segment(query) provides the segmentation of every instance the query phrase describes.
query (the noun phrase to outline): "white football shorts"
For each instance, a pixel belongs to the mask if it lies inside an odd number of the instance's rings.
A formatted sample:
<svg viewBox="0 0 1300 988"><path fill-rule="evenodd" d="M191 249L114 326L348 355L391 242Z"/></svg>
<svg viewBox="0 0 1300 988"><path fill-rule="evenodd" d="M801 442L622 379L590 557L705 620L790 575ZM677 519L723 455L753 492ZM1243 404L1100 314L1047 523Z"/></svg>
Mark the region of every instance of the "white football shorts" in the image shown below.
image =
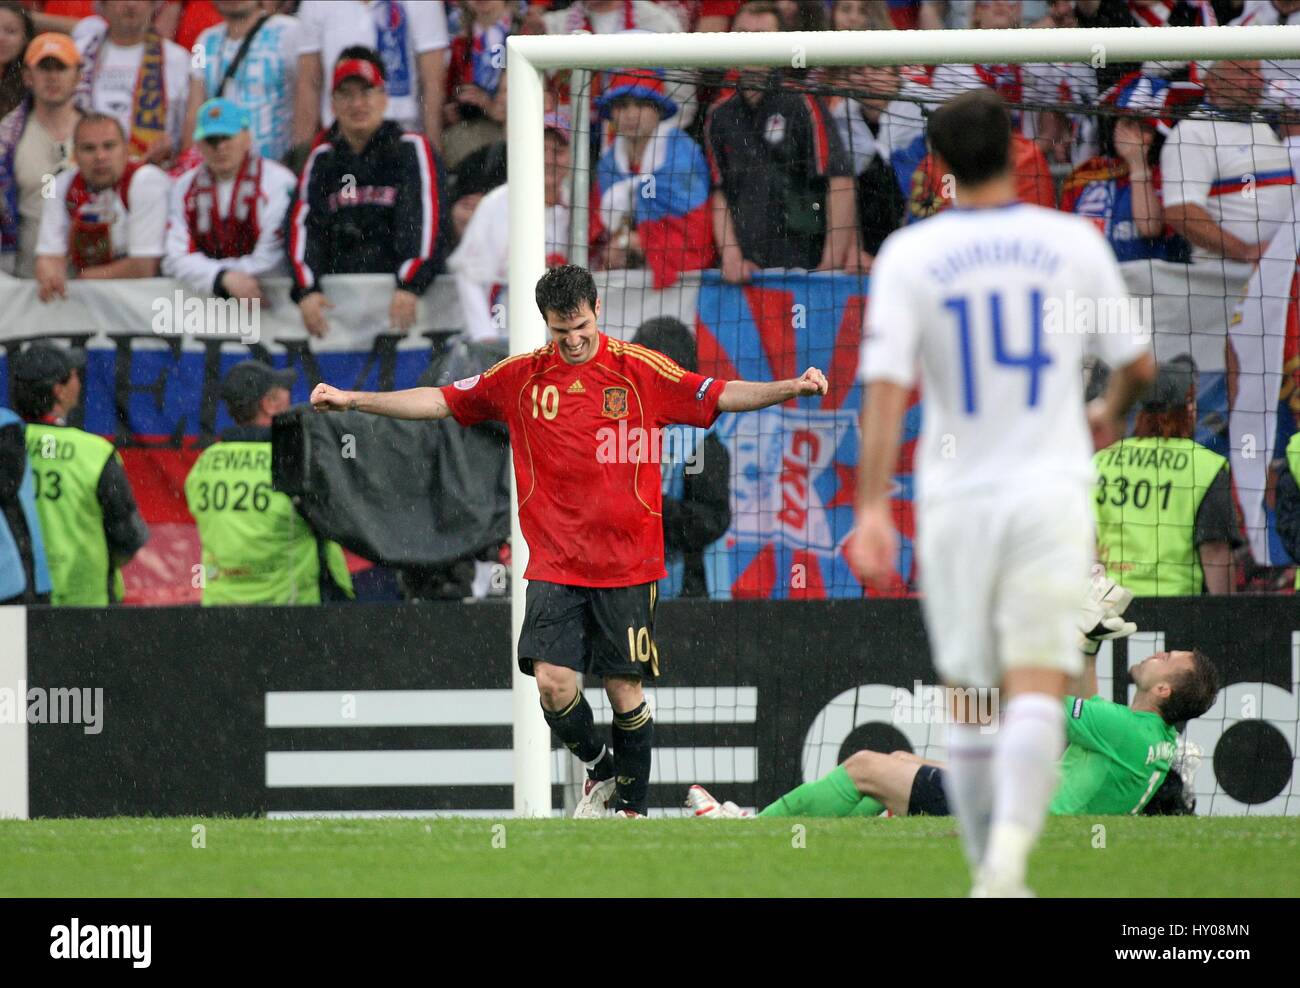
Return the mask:
<svg viewBox="0 0 1300 988"><path fill-rule="evenodd" d="M923 611L936 669L944 683L956 686L998 687L1006 670L1018 668L1055 669L1073 676L1082 672L1083 659L1078 646L1077 615L1095 550L1094 517L1086 485L1032 486L942 500L918 506L917 543Z"/></svg>

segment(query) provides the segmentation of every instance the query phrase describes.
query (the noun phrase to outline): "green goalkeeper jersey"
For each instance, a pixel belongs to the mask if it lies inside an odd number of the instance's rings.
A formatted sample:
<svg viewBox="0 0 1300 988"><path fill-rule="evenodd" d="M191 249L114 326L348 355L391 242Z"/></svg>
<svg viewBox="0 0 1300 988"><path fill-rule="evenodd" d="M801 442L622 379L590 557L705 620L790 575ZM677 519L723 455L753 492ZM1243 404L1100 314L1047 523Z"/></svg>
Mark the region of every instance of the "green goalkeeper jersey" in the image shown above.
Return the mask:
<svg viewBox="0 0 1300 988"><path fill-rule="evenodd" d="M1068 745L1061 762L1062 780L1049 810L1056 815L1138 814L1164 780L1174 755L1177 732L1157 713L1136 711L1098 696L1089 699L1064 697Z"/></svg>

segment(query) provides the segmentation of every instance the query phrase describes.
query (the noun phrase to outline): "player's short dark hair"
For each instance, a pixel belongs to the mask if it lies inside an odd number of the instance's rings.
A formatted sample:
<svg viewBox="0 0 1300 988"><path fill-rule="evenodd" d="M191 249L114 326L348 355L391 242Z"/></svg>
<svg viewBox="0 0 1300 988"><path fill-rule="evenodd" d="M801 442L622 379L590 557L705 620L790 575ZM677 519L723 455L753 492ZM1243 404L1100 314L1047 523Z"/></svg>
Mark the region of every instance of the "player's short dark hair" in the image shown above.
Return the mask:
<svg viewBox="0 0 1300 988"><path fill-rule="evenodd" d="M1161 705L1161 715L1168 725L1179 724L1204 714L1214 703L1222 683L1220 674L1207 655L1198 649L1191 649L1192 663L1190 669L1178 673L1170 679L1171 692Z"/></svg>
<svg viewBox="0 0 1300 988"><path fill-rule="evenodd" d="M374 48L363 45L356 45L345 48L339 55L336 64L349 60L364 60L375 66L379 73L381 79L387 82L387 69L383 59Z"/></svg>
<svg viewBox="0 0 1300 988"><path fill-rule="evenodd" d="M927 133L931 149L942 158L958 182L968 186L980 184L1003 174L1009 170L1012 133L1010 118L1002 98L992 90L983 87L960 94L946 101L928 117Z"/></svg>
<svg viewBox="0 0 1300 988"><path fill-rule="evenodd" d="M537 282L535 293L536 302L544 320L550 312L565 317L574 315L580 311L584 302L594 312L598 296L594 280L588 270L578 265L566 264L548 270Z"/></svg>

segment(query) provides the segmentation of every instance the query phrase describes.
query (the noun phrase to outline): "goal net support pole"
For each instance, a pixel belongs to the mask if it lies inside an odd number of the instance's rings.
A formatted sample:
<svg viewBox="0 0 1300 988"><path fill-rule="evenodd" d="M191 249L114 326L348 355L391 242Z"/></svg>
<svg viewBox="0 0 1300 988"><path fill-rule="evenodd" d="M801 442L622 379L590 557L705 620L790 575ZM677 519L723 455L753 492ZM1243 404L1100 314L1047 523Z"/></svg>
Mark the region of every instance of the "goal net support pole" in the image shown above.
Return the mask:
<svg viewBox="0 0 1300 988"><path fill-rule="evenodd" d="M850 65L1075 62L1101 67L1108 62L1138 62L1150 60L1287 59L1300 50L1300 27L1256 26L1248 27L1208 27L1010 30L820 32L511 36L507 42L508 93L509 265L508 316L510 351L518 354L546 343L545 327L533 301L532 287L545 271L544 142L543 138L544 72L561 68L606 69L648 67L672 69L745 66L807 68ZM550 733L541 714L536 685L513 664L514 809L517 816L538 816L551 814ZM526 602L523 575L529 554L519 527L515 481L512 471L512 648L516 648Z"/></svg>
<svg viewBox="0 0 1300 988"><path fill-rule="evenodd" d="M545 328L535 306L533 287L545 271L545 193L543 125L544 104L542 72L531 65L517 45L507 44L507 68L510 85L507 126L508 146L509 286L507 312L511 353L522 353L545 344ZM517 648L525 610L524 572L530 555L519 525L517 477L511 469L511 604L513 751L513 798L515 815L523 818L551 815L550 731L542 715L536 681L519 672Z"/></svg>

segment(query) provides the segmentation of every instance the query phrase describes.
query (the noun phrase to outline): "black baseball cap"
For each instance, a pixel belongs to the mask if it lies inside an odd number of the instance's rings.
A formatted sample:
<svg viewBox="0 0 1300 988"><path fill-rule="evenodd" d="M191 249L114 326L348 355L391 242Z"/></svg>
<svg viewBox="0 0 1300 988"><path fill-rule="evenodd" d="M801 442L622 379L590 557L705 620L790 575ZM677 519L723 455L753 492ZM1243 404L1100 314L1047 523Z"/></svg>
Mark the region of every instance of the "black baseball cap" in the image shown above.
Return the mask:
<svg viewBox="0 0 1300 988"><path fill-rule="evenodd" d="M248 360L239 363L227 373L221 384L221 396L232 408L241 408L254 404L276 387L291 389L297 379L297 372L292 369L276 370L265 363L257 360Z"/></svg>
<svg viewBox="0 0 1300 988"><path fill-rule="evenodd" d="M1156 379L1141 404L1142 411L1160 412L1183 408L1187 403L1189 394L1196 386L1197 367L1189 354L1180 354L1160 364Z"/></svg>
<svg viewBox="0 0 1300 988"><path fill-rule="evenodd" d="M52 385L67 380L72 371L85 367L85 355L83 351L66 348L43 342L36 342L12 357L12 369L15 379L30 383L43 383Z"/></svg>

